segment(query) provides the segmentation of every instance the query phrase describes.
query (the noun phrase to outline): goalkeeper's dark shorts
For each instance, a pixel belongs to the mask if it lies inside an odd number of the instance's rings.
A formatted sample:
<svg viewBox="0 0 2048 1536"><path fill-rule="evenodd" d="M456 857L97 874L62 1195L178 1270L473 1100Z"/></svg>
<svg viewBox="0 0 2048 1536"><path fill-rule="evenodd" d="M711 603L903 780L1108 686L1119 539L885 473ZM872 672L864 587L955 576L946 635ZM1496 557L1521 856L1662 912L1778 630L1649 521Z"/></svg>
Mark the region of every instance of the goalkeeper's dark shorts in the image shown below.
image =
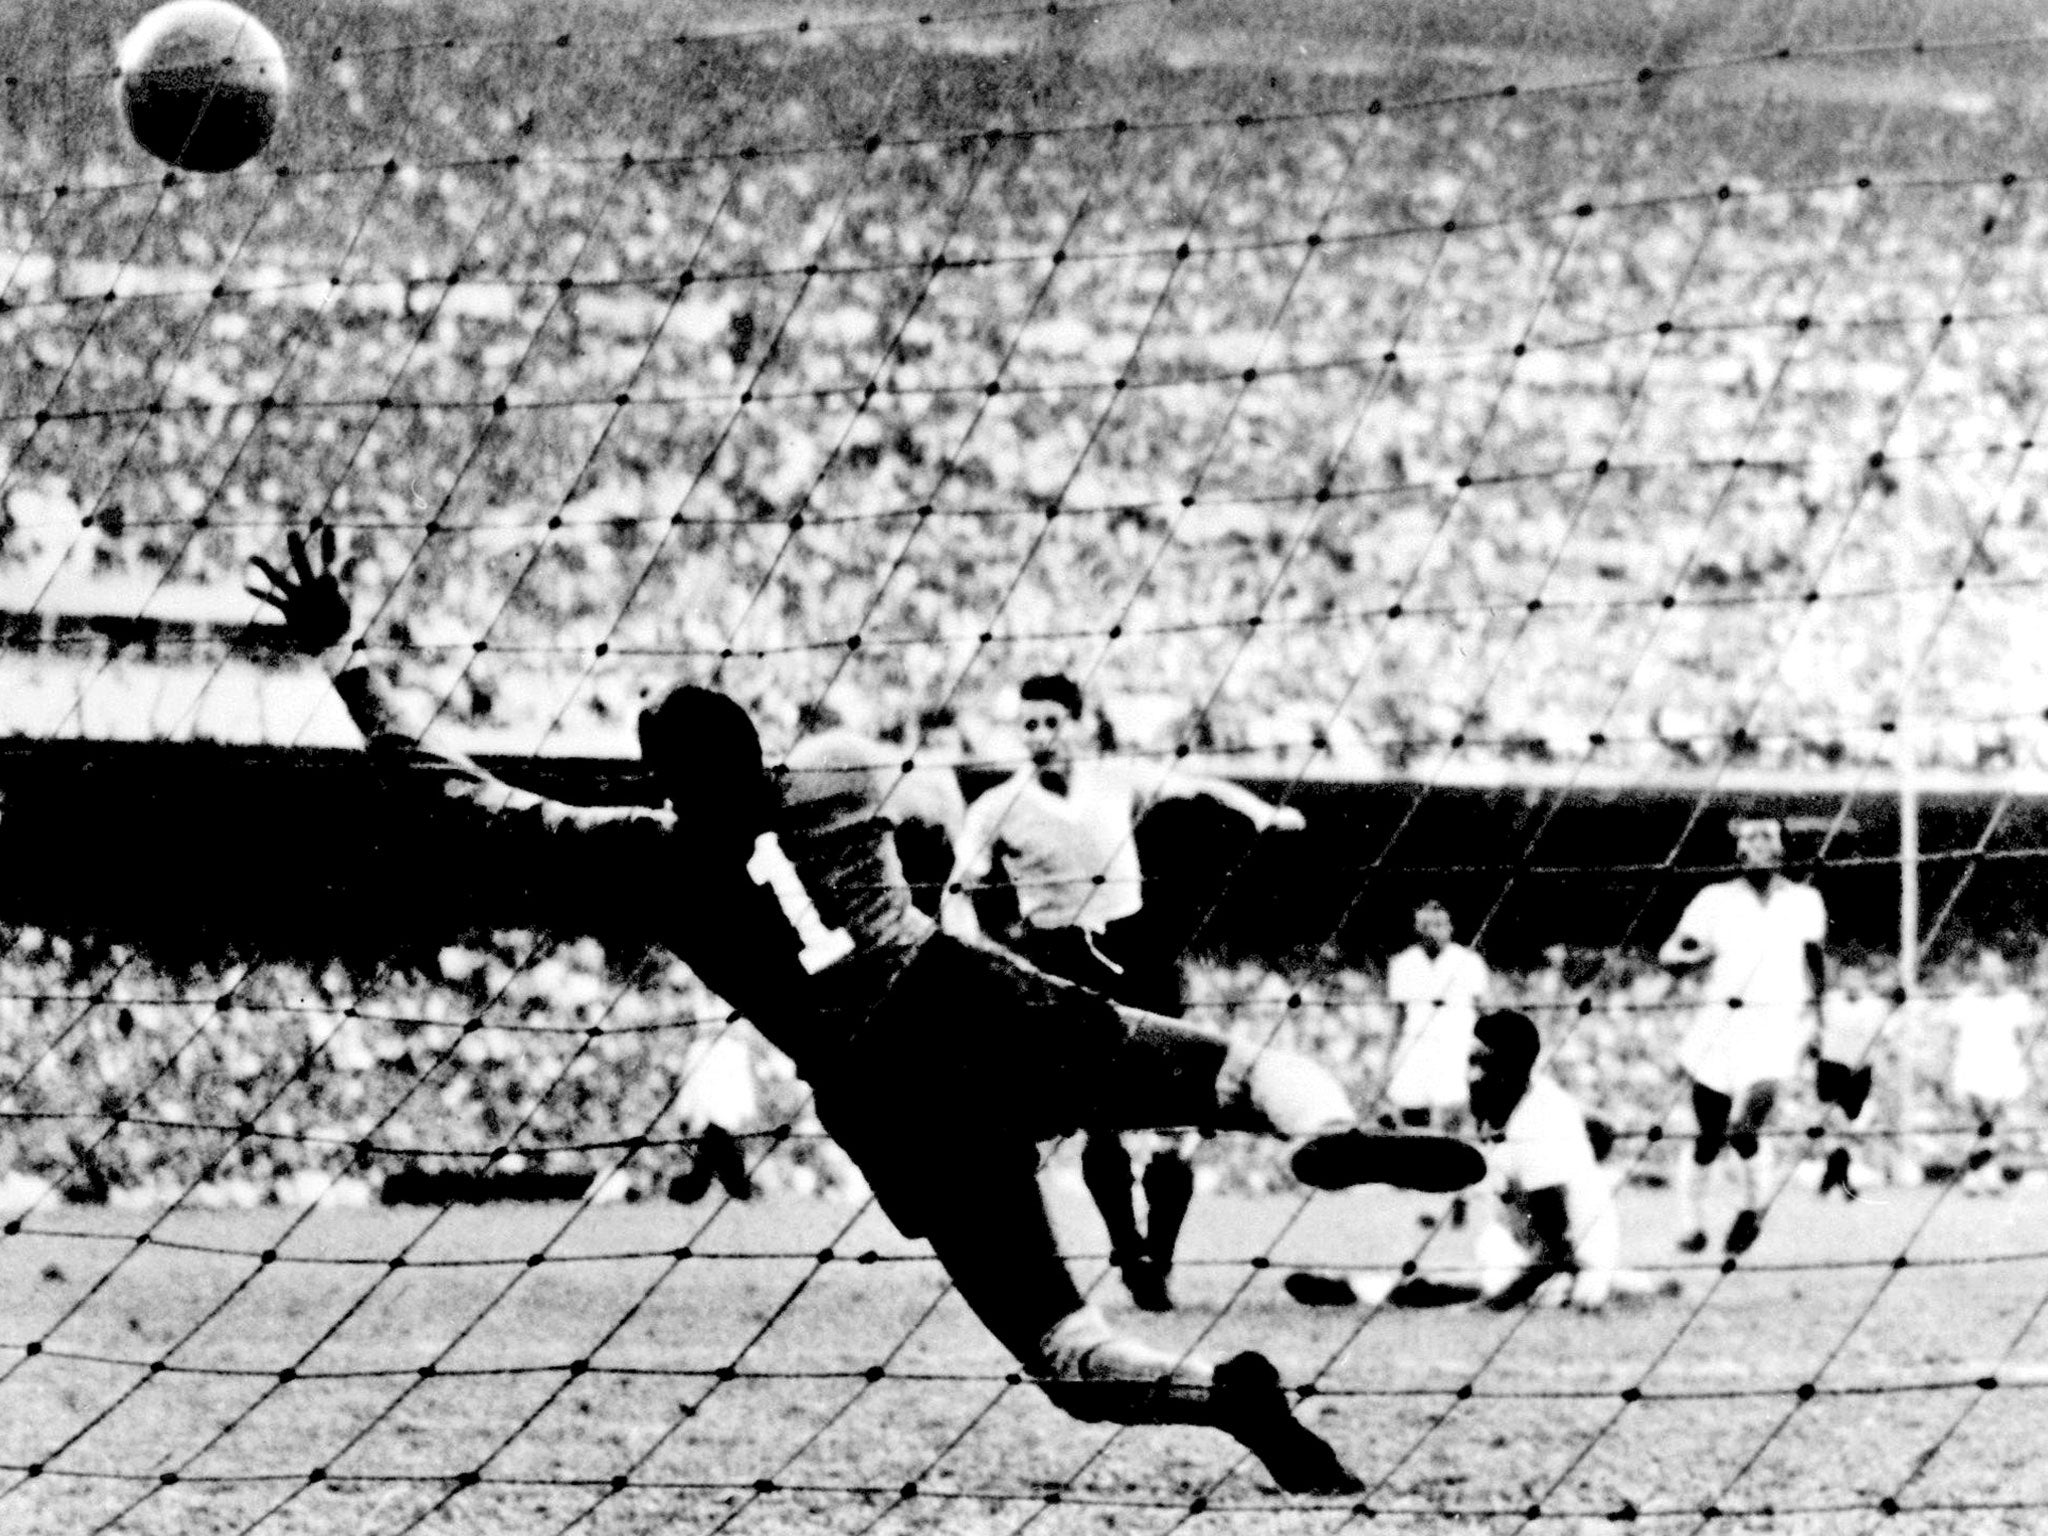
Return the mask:
<svg viewBox="0 0 2048 1536"><path fill-rule="evenodd" d="M799 1066L811 1080L822 1125L861 1169L887 1215L907 1235L923 1235L933 1212L952 1200L973 1200L991 1179L1036 1179L1042 1143L1090 1127L1200 1126L1214 1121L1227 1044L1219 1037L1119 1005L996 950L939 933L928 939L877 996L842 999L828 1033L838 1043Z"/></svg>

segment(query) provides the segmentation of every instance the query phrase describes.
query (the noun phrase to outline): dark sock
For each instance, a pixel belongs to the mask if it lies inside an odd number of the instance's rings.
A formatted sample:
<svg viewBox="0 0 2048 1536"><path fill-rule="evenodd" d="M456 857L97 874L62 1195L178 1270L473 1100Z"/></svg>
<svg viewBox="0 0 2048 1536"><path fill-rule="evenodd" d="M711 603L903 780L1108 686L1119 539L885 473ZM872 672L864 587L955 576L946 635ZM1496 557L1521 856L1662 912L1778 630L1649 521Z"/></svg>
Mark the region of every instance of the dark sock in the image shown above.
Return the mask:
<svg viewBox="0 0 2048 1536"><path fill-rule="evenodd" d="M1141 1262L1144 1252L1133 1203L1133 1172L1130 1157L1119 1136L1113 1132L1090 1132L1085 1135L1081 1158L1083 1180L1107 1228L1113 1262L1123 1265Z"/></svg>
<svg viewBox="0 0 2048 1536"><path fill-rule="evenodd" d="M1142 1181L1147 1204L1147 1217L1144 1250L1149 1261L1162 1272L1170 1270L1181 1232L1192 1201L1195 1179L1191 1162L1177 1150L1170 1149L1156 1153L1147 1164Z"/></svg>

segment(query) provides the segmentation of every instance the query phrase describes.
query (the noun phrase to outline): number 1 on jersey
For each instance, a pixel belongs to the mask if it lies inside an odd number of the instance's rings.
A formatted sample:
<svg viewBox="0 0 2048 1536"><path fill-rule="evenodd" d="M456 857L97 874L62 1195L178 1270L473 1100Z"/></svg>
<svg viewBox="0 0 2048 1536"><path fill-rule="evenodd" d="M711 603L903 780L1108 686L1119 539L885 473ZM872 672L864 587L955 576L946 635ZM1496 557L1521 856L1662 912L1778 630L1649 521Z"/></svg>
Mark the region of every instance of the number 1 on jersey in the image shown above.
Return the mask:
<svg viewBox="0 0 2048 1536"><path fill-rule="evenodd" d="M768 887L803 944L798 957L807 974L815 974L851 953L856 945L844 928L827 927L794 864L784 853L774 832L760 834L746 868L755 883Z"/></svg>

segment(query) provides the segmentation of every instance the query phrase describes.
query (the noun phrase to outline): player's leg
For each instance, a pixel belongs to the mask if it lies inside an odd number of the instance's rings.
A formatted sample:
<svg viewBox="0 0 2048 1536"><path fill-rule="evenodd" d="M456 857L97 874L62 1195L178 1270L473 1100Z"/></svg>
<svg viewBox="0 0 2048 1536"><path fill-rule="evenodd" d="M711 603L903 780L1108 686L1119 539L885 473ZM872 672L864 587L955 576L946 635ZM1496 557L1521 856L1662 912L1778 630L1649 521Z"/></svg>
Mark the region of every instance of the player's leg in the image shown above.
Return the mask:
<svg viewBox="0 0 2048 1536"><path fill-rule="evenodd" d="M679 1203L694 1203L708 1194L715 1181L732 1200L748 1200L756 1192L741 1146L731 1131L714 1121L696 1134L691 1167L671 1182L668 1196Z"/></svg>
<svg viewBox="0 0 2048 1536"><path fill-rule="evenodd" d="M1775 1160L1763 1134L1775 1105L1777 1083L1768 1081L1748 1085L1728 1131L1728 1146L1737 1156L1744 1180L1744 1206L1737 1212L1724 1241L1724 1251L1732 1257L1746 1252L1760 1236L1762 1219L1774 1189L1773 1176Z"/></svg>
<svg viewBox="0 0 2048 1536"><path fill-rule="evenodd" d="M1112 1259L1135 1303L1145 1310L1171 1311L1162 1278L1154 1275L1145 1232L1140 1226L1134 1194L1136 1179L1134 1158L1115 1128L1090 1127L1081 1134L1082 1180L1105 1224ZM1017 951L1042 971L1110 997L1120 997L1134 985L1152 986L1153 978L1136 976L1110 944L1110 935L1097 936L1075 927L1028 930L1017 939Z"/></svg>
<svg viewBox="0 0 2048 1536"><path fill-rule="evenodd" d="M1142 1182L1146 1205L1145 1258L1163 1297L1169 1294L1169 1282L1178 1243L1193 1198L1195 1177L1190 1148L1194 1138L1184 1135L1155 1148L1143 1171Z"/></svg>
<svg viewBox="0 0 2048 1536"><path fill-rule="evenodd" d="M1573 1246L1574 1273L1571 1278L1570 1301L1574 1307L1589 1311L1601 1310L1624 1289L1620 1276L1620 1230L1618 1210L1610 1201L1585 1224L1585 1230L1575 1234Z"/></svg>
<svg viewBox="0 0 2048 1536"><path fill-rule="evenodd" d="M2021 1138L2015 1128L2010 1113L2011 1100L2002 1096L1988 1107L1994 1133L1992 1141L1993 1162L1984 1169L1990 1187L1999 1194L2018 1180L2023 1171Z"/></svg>
<svg viewBox="0 0 2048 1536"><path fill-rule="evenodd" d="M1326 1068L1292 1052L1247 1046L1171 1020L1119 1007L1120 1027L1114 1037L1076 1063L1071 1088L1089 1106L1082 1122L1138 1128L1182 1127L1210 1131L1238 1131L1300 1142L1291 1159L1295 1176L1315 1188L1340 1189L1370 1182L1441 1193L1464 1188L1484 1177L1485 1161L1477 1149L1446 1137L1361 1132L1345 1090Z"/></svg>
<svg viewBox="0 0 2048 1536"><path fill-rule="evenodd" d="M1148 1154L1133 1159L1143 1167L1139 1181L1145 1199L1139 1260L1124 1276L1135 1302L1148 1311L1172 1310L1170 1278L1179 1238L1192 1202L1194 1179L1189 1137L1183 1136L1170 1143L1152 1145ZM1161 1017L1179 1019L1186 1009L1185 981L1177 954L1170 952L1143 913L1110 925L1099 946L1103 955L1122 970L1118 983L1105 991L1118 1002Z"/></svg>
<svg viewBox="0 0 2048 1536"><path fill-rule="evenodd" d="M1431 1106L1417 1110L1403 1110L1402 1125L1427 1130L1438 1135L1459 1138L1464 1137L1466 1116L1464 1101L1444 1099ZM1466 1196L1461 1192L1453 1194L1447 1209L1447 1219L1450 1229L1463 1229L1467 1223L1469 1209ZM1423 1212L1417 1218L1423 1229L1435 1229L1445 1217L1433 1212Z"/></svg>
<svg viewBox="0 0 2048 1536"><path fill-rule="evenodd" d="M1082 1421L1140 1425L1201 1424L1227 1432L1257 1455L1283 1489L1295 1492L1344 1495L1362 1486L1326 1443L1295 1419L1274 1367L1261 1354L1242 1354L1219 1365L1200 1355L1163 1349L1116 1330L1098 1310L1085 1304L1061 1259L1037 1182L1028 1162L1012 1162L953 1198L930 1201L925 1233L960 1294L993 1333L1037 1376L1049 1399Z"/></svg>
<svg viewBox="0 0 2048 1536"><path fill-rule="evenodd" d="M1815 1064L1815 1100L1821 1123L1815 1133L1826 1132L1834 1142L1827 1153L1817 1191L1821 1196L1840 1191L1848 1201L1857 1197L1850 1175L1848 1147L1834 1135L1846 1119L1840 1112L1839 1102L1844 1092L1850 1068L1848 1063L1822 1056Z"/></svg>
<svg viewBox="0 0 2048 1536"><path fill-rule="evenodd" d="M1503 1294L1535 1262L1535 1255L1518 1241L1503 1222L1489 1219L1473 1238L1473 1253L1480 1299L1490 1300Z"/></svg>
<svg viewBox="0 0 2048 1536"><path fill-rule="evenodd" d="M1854 1162L1847 1135L1860 1117L1871 1092L1873 1077L1871 1065L1856 1066L1822 1057L1816 1066L1816 1096L1828 1127L1835 1133L1835 1144L1828 1153L1819 1187L1821 1195L1839 1191L1848 1202L1859 1198L1852 1175Z"/></svg>
<svg viewBox="0 0 2048 1536"><path fill-rule="evenodd" d="M1686 1229L1679 1245L1685 1252L1703 1253L1708 1244L1708 1213L1705 1186L1711 1169L1725 1143L1733 1102L1729 1096L1693 1080L1690 1089L1696 1133L1690 1153L1680 1155L1674 1175Z"/></svg>
<svg viewBox="0 0 2048 1536"><path fill-rule="evenodd" d="M742 1201L751 1199L756 1191L741 1145L736 1136L724 1126L713 1124L699 1143L699 1157L708 1159L710 1170L729 1198Z"/></svg>
<svg viewBox="0 0 2048 1536"><path fill-rule="evenodd" d="M712 1133L717 1127L707 1124L696 1128L692 1136L690 1166L670 1181L667 1194L672 1201L685 1204L695 1203L708 1194L715 1177L713 1161L707 1150Z"/></svg>
<svg viewBox="0 0 2048 1536"><path fill-rule="evenodd" d="M1962 1183L1966 1193L1990 1193L2000 1188L1996 1165L2001 1144L2001 1120L2004 1106L2000 1101L1974 1093L1967 1096L1965 1104L1973 1130L1973 1139L1965 1161Z"/></svg>
<svg viewBox="0 0 2048 1536"><path fill-rule="evenodd" d="M692 1132L693 1141L691 1169L671 1185L671 1197L688 1203L702 1198L716 1182L733 1199L748 1199L755 1190L736 1133L738 1128L759 1124L760 1112L754 1063L738 1033L723 1031L706 1038L692 1039L684 1058L676 1108L678 1121Z"/></svg>
<svg viewBox="0 0 2048 1536"><path fill-rule="evenodd" d="M1297 1177L1312 1187L1335 1190L1372 1182L1439 1193L1465 1188L1484 1177L1486 1160L1475 1148L1451 1139L1417 1134L1365 1132L1357 1128L1349 1098L1328 1070L1291 1052L1255 1049L1172 1021L1119 1008L1121 1039L1076 1071L1092 1101L1122 1114L1126 1125L1244 1131L1298 1142L1290 1163ZM1348 1279L1305 1274L1289 1277L1288 1294L1307 1305L1351 1305L1359 1298ZM1191 1168L1175 1194L1184 1203L1192 1189ZM1156 1225L1163 1214L1155 1204L1152 1219Z"/></svg>
<svg viewBox="0 0 2048 1536"><path fill-rule="evenodd" d="M1137 1217L1134 1196L1135 1177L1131 1153L1118 1131L1096 1128L1083 1133L1081 1140L1081 1168L1083 1181L1105 1225L1110 1245L1110 1256L1135 1304L1146 1311L1171 1311L1171 1300L1165 1296L1163 1282L1156 1276Z"/></svg>

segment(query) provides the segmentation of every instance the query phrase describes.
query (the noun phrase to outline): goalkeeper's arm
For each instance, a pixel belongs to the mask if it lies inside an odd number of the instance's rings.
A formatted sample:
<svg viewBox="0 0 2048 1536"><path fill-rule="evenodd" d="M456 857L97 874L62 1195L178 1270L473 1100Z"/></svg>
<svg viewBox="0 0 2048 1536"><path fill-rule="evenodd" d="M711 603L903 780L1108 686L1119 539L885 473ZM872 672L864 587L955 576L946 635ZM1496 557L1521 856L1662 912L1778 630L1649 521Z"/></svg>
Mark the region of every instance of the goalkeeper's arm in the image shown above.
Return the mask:
<svg viewBox="0 0 2048 1536"><path fill-rule="evenodd" d="M487 817L493 825L532 824L551 834L665 830L673 823L669 813L645 807L588 807L568 805L505 783L465 756L430 746L426 739L434 712L423 699L387 680L348 642L354 619L336 569L336 541L332 528L322 528L316 550L296 531L287 535L288 566L281 568L258 556L252 563L266 585L249 585L250 593L278 610L297 649L318 657L373 755L396 771L395 780L410 794L433 797Z"/></svg>

